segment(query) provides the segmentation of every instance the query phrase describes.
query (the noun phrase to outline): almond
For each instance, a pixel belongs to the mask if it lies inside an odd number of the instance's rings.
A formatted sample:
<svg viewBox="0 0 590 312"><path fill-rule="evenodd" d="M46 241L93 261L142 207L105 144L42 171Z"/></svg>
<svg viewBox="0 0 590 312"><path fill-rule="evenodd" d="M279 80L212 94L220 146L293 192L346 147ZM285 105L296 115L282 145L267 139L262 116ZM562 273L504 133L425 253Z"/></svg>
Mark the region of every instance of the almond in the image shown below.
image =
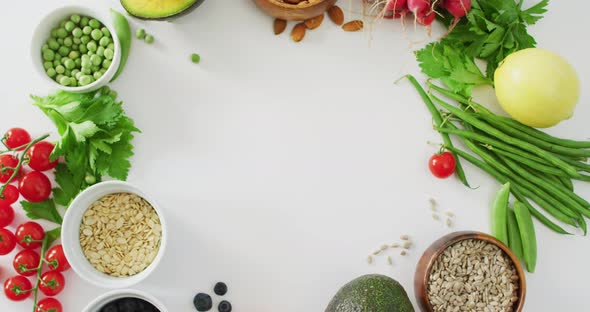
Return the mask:
<svg viewBox="0 0 590 312"><path fill-rule="evenodd" d="M305 20L305 25L308 29L312 30L320 26L322 23L324 19L324 14Z"/></svg>
<svg viewBox="0 0 590 312"><path fill-rule="evenodd" d="M351 21L343 25L342 28L344 31L353 32L358 31L363 29L363 21L359 20L353 20L355 21Z"/></svg>
<svg viewBox="0 0 590 312"><path fill-rule="evenodd" d="M341 8L335 5L328 9L328 15L333 22L338 25L342 25L344 22L344 14Z"/></svg>
<svg viewBox="0 0 590 312"><path fill-rule="evenodd" d="M291 33L291 39L295 42L300 42L304 37L306 32L306 28L305 23L298 23L293 29Z"/></svg>
<svg viewBox="0 0 590 312"><path fill-rule="evenodd" d="M275 35L278 35L285 31L287 25L287 21L285 20L280 19L276 19L275 18L273 28L274 26L274 31Z"/></svg>

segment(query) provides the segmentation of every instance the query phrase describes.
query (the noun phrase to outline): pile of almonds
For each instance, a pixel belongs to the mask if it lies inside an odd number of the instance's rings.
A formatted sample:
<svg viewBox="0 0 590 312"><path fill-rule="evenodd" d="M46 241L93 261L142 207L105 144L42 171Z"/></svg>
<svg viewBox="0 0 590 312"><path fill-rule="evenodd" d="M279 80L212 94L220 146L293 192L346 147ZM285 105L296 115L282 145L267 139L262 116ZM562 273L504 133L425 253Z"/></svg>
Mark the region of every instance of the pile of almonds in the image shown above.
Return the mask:
<svg viewBox="0 0 590 312"><path fill-rule="evenodd" d="M341 8L335 5L326 10L330 19L337 25L341 26L343 30L351 32L358 31L363 29L363 21L359 20L355 20L345 23L344 22L344 14ZM295 25L291 33L291 39L295 42L300 42L305 36L307 30L312 30L318 28L322 23L324 19L324 14L308 19ZM284 32L287 26L287 20L275 19L274 24L274 32L276 36ZM313 2L313 0L304 1L300 0L283 0L284 2L292 4L297 4L310 1Z"/></svg>

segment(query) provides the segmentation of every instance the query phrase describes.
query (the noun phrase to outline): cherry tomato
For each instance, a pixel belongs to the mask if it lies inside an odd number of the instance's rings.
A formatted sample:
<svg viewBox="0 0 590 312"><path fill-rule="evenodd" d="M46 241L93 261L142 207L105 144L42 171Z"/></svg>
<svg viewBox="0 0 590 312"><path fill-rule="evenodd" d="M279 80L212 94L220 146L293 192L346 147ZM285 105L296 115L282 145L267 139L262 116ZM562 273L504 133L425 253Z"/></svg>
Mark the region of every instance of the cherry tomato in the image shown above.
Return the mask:
<svg viewBox="0 0 590 312"><path fill-rule="evenodd" d="M46 141L42 141L33 145L27 152L29 159L29 166L33 169L39 171L44 171L52 169L57 165L57 160L52 162L50 160L50 155L54 148L54 144Z"/></svg>
<svg viewBox="0 0 590 312"><path fill-rule="evenodd" d="M60 293L64 289L65 285L65 279L63 275L59 272L55 271L50 271L42 274L41 279L39 283L39 289L47 296L54 296Z"/></svg>
<svg viewBox="0 0 590 312"><path fill-rule="evenodd" d="M62 245L57 245L50 248L47 252L45 259L48 264L49 269L55 271L62 272L67 270L71 267L69 263L65 256Z"/></svg>
<svg viewBox="0 0 590 312"><path fill-rule="evenodd" d="M6 185L0 197L0 205L4 204L9 205L11 205L18 201L18 199L20 195L17 188L13 185L8 184L10 185Z"/></svg>
<svg viewBox="0 0 590 312"><path fill-rule="evenodd" d="M14 211L12 207L10 205L0 202L0 228L6 227L7 226L11 224L14 219Z"/></svg>
<svg viewBox="0 0 590 312"><path fill-rule="evenodd" d="M14 268L17 273L23 276L32 276L37 274L37 269L39 265L40 261L40 255L36 252L32 250L21 250L15 257L13 263Z"/></svg>
<svg viewBox="0 0 590 312"><path fill-rule="evenodd" d="M22 147L17 150L23 150L25 145L31 142L31 137L29 133L25 130L21 128L13 128L8 130L4 137L6 146L12 149L19 147Z"/></svg>
<svg viewBox="0 0 590 312"><path fill-rule="evenodd" d="M0 183L5 183L9 180L15 170L7 169L5 168L16 168L19 162L17 158L12 155L6 154L2 155L0 155ZM22 170L19 170L19 172L16 177L18 177L22 174Z"/></svg>
<svg viewBox="0 0 590 312"><path fill-rule="evenodd" d="M452 175L455 171L456 165L456 161L454 156L449 152L445 152L440 154L436 154L431 157L429 161L429 167L431 172L435 177L442 178L446 178Z"/></svg>
<svg viewBox="0 0 590 312"><path fill-rule="evenodd" d="M15 235L11 232L3 228L0 228L0 255L5 255L9 253L15 248L16 244L16 240Z"/></svg>
<svg viewBox="0 0 590 312"><path fill-rule="evenodd" d="M23 224L17 227L15 234L17 243L22 247L26 249L34 249L40 247L42 243L45 233L42 227L38 223L30 221Z"/></svg>
<svg viewBox="0 0 590 312"><path fill-rule="evenodd" d="M63 310L62 306L60 302L54 298L52 298L48 297L43 299L38 302L36 312L62 312Z"/></svg>
<svg viewBox="0 0 590 312"><path fill-rule="evenodd" d="M31 282L27 278L23 276L17 275L6 280L4 284L4 291L7 298L14 301L21 301L26 299L30 296L32 287Z"/></svg>
<svg viewBox="0 0 590 312"><path fill-rule="evenodd" d="M33 171L26 174L20 179L19 184L19 190L22 196L26 199L31 202L41 202L47 199L51 192L51 183L45 174L37 171Z"/></svg>

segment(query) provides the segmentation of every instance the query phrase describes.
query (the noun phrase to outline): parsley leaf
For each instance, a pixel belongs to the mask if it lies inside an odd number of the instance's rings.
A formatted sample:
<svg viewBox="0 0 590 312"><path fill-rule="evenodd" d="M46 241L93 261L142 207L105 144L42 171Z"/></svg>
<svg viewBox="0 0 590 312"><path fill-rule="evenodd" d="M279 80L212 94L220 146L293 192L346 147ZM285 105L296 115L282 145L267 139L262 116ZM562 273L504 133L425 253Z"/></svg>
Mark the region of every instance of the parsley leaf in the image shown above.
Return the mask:
<svg viewBox="0 0 590 312"><path fill-rule="evenodd" d="M57 227L49 231L45 231L47 232L45 233L48 241L48 246L49 246L55 241L60 238L61 234L61 227Z"/></svg>
<svg viewBox="0 0 590 312"><path fill-rule="evenodd" d="M531 7L521 12L520 13L520 19L524 21L526 24L531 25L535 24L537 21L541 19L543 14L547 12L547 7L549 3L549 0L542 0L542 1Z"/></svg>
<svg viewBox="0 0 590 312"><path fill-rule="evenodd" d="M44 219L58 224L62 224L62 218L57 210L53 199L50 198L42 202L34 203L26 201L21 201L21 205L27 216L31 219L35 220L40 219Z"/></svg>

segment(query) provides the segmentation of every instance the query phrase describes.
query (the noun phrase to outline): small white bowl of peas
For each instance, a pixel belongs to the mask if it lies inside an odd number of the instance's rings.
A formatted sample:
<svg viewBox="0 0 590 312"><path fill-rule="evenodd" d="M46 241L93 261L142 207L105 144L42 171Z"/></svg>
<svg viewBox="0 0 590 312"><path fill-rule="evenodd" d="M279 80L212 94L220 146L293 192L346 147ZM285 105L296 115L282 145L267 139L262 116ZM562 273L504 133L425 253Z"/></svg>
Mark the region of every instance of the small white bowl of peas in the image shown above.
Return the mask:
<svg viewBox="0 0 590 312"><path fill-rule="evenodd" d="M74 92L88 92L96 90L108 84L118 70L121 56L121 50L118 38L113 26L111 17L107 10L103 13L81 6L66 6L57 9L45 16L41 21L34 32L31 46L31 54L34 66L41 76L56 87L65 91Z"/></svg>

